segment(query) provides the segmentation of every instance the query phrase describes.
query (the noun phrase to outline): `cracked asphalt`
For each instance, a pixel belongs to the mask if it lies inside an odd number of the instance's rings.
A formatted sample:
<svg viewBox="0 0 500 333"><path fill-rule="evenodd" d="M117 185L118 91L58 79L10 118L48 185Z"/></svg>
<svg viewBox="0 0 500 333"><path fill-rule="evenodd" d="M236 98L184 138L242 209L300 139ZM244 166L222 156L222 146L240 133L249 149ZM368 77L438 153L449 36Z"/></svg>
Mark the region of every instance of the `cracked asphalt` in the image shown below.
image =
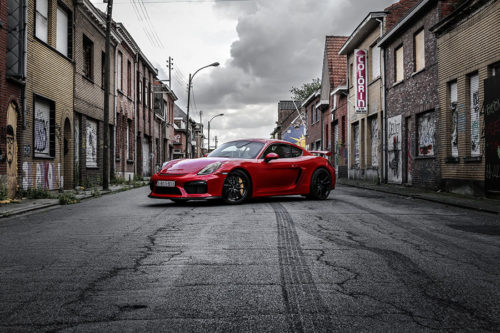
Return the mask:
<svg viewBox="0 0 500 333"><path fill-rule="evenodd" d="M134 332L141 331L196 332L226 331L253 332L411 331L500 332L500 219L495 215L351 187L339 186L326 201L310 201L298 196L255 200L243 205L229 206L216 202L190 202L182 204L146 198L148 188L141 188L71 205L4 219L0 223L0 332Z"/></svg>

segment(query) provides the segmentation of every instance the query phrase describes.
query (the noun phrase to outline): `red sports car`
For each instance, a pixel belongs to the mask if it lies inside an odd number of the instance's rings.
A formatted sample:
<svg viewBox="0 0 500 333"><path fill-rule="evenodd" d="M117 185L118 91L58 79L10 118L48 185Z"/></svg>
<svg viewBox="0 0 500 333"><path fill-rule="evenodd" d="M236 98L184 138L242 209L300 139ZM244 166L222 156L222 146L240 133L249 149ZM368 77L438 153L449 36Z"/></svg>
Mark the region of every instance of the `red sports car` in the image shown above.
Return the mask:
<svg viewBox="0 0 500 333"><path fill-rule="evenodd" d="M241 203L251 197L286 195L303 195L315 199L326 199L331 191L335 186L335 170L327 159L313 154L291 143L278 140L251 139L227 142L212 152L207 157L195 159L174 160L165 164L160 171L151 177L149 198L166 198L175 201L182 201L194 199L222 198L226 203L233 204Z"/></svg>

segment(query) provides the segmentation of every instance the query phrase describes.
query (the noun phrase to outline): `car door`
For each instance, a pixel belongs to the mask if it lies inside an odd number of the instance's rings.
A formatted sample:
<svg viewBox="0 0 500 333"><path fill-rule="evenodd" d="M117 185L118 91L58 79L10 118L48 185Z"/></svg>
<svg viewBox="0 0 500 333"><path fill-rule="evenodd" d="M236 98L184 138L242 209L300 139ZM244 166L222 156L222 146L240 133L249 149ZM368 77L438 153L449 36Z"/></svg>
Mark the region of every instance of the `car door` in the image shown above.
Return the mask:
<svg viewBox="0 0 500 333"><path fill-rule="evenodd" d="M299 158L297 154L296 148L288 144L282 143L276 143L269 146L261 157L260 161L258 176L256 180L256 186L255 190L256 194L285 194L295 188L300 174L300 167ZM275 159L265 162L264 157L271 152L276 153L280 158ZM292 153L292 148L294 149Z"/></svg>

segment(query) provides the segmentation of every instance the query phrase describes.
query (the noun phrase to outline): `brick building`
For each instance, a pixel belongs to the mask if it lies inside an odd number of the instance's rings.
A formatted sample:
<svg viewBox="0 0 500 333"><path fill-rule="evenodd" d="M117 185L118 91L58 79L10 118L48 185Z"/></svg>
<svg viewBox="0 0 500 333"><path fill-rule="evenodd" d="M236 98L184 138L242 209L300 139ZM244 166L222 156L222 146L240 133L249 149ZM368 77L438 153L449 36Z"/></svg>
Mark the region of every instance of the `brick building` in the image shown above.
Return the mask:
<svg viewBox="0 0 500 333"><path fill-rule="evenodd" d="M75 71L74 80L74 166L75 170L74 177L75 185L87 187L101 184L103 176L104 110L105 68L104 64L105 56L105 16L88 1L86 0L77 3L75 19L74 48ZM110 93L109 124L109 135L108 142L113 143L114 105L114 89L115 77L111 75L110 82L111 86ZM113 31L110 61L110 66L114 69L115 57L115 48L118 42L118 37ZM110 156L114 156L113 145L110 143ZM109 159L111 164L113 159Z"/></svg>
<svg viewBox="0 0 500 333"><path fill-rule="evenodd" d="M74 66L73 23L74 11L73 2L68 0L55 1L43 0L27 1L27 53L25 129L23 133L22 189L40 188L52 190L66 188L71 188L73 176L73 124Z"/></svg>
<svg viewBox="0 0 500 333"><path fill-rule="evenodd" d="M437 38L437 48L439 87L439 100L441 109L440 120L442 126L439 133L442 144L440 155L442 186L449 191L468 194L483 195L487 192L500 193L500 109L498 101L500 97L500 26L500 2L488 0L466 0L455 11L435 25L432 29Z"/></svg>
<svg viewBox="0 0 500 333"><path fill-rule="evenodd" d="M303 102L301 106L304 111L304 115L306 119L306 148L309 150L321 150L322 144L322 131L323 115L321 111L318 107L320 100L320 88L314 92Z"/></svg>
<svg viewBox="0 0 500 333"><path fill-rule="evenodd" d="M186 114L176 103L174 106L174 129L173 152L173 159L185 158L186 154L186 143L185 145L186 139Z"/></svg>
<svg viewBox="0 0 500 333"><path fill-rule="evenodd" d="M383 180L387 169L383 155L385 151L383 136L385 132L383 128L385 116L383 91L384 79L381 60L384 58L377 43L384 33L388 30L410 9L416 4L419 0L401 0L382 11L369 13L354 31L338 53L347 56L347 84L349 91L348 102L348 117L347 136L349 144L348 177L352 179L363 179L375 182Z"/></svg>
<svg viewBox="0 0 500 333"><path fill-rule="evenodd" d="M116 176L129 180L134 178L134 176L137 172L136 153L136 132L137 124L135 104L136 90L137 57L139 48L136 43L122 23L117 23L115 28L120 40L116 48L116 76L115 83L116 91L115 96L116 112L115 141L115 168Z"/></svg>
<svg viewBox="0 0 500 333"><path fill-rule="evenodd" d="M387 124L387 139L388 165L386 177L388 181L392 183L407 184L431 188L438 188L440 181L440 133L438 89L438 72L436 39L430 28L438 22L439 18L446 14L450 1L424 0L415 5L400 21L391 21L393 27L383 36L378 45L383 51L385 64L384 68L385 82L385 105Z"/></svg>
<svg viewBox="0 0 500 333"><path fill-rule="evenodd" d="M25 31L24 27L25 17L25 10L24 1L16 0L0 0L0 125L0 184L2 191L6 190L7 194L10 198L14 197L17 191L18 182L22 163L23 143L24 103L23 103L25 79Z"/></svg>
<svg viewBox="0 0 500 333"><path fill-rule="evenodd" d="M325 41L320 98L319 107L322 113L322 145L321 149L332 152L330 159L338 173L338 163L344 161L336 158L336 154L340 154L340 148L338 144L338 129L339 119L336 118L337 98L332 92L339 86L346 82L346 56L338 53L341 48L348 39L346 36L326 36Z"/></svg>
<svg viewBox="0 0 500 333"><path fill-rule="evenodd" d="M301 111L301 101L295 101L288 100L278 102L278 120L276 124L275 132L276 134L274 138L283 140L305 147L305 122L303 114Z"/></svg>
<svg viewBox="0 0 500 333"><path fill-rule="evenodd" d="M347 136L347 118L348 104L347 100L348 92L347 86L344 81L342 84L338 84L334 90L330 93L331 97L332 130L332 148L333 152L332 157L332 163L336 170L337 177L342 178L348 178L348 160L349 154Z"/></svg>
<svg viewBox="0 0 500 333"><path fill-rule="evenodd" d="M156 141L153 128L154 119L153 106L153 92L152 88L154 80L157 78L158 71L150 62L143 53L139 50L136 77L137 84L136 97L137 136L137 164L138 162L137 172L139 175L148 177L152 175L154 167L154 152L156 149Z"/></svg>
<svg viewBox="0 0 500 333"><path fill-rule="evenodd" d="M167 84L164 84L157 80L154 84L154 112L155 116L154 127L154 135L156 143L156 150L154 153L155 163L158 168L164 162L173 159L173 145L174 135L175 135L173 126L174 120L174 105L177 97Z"/></svg>

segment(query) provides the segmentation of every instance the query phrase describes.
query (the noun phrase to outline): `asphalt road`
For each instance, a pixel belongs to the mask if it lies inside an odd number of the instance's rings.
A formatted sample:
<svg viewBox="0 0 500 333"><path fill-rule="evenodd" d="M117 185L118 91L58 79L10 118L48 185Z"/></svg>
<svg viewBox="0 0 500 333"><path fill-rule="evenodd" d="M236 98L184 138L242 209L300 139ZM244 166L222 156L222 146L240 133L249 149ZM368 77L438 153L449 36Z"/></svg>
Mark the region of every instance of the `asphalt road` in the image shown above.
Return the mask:
<svg viewBox="0 0 500 333"><path fill-rule="evenodd" d="M500 221L498 216L355 188L339 186L326 201L312 201L297 197L277 198L254 201L240 206L229 206L216 202L195 202L182 205L147 198L147 187L131 190L72 205L0 220L0 331L89 331L118 332L156 331L179 332L235 331L242 332L411 331L500 331Z"/></svg>

